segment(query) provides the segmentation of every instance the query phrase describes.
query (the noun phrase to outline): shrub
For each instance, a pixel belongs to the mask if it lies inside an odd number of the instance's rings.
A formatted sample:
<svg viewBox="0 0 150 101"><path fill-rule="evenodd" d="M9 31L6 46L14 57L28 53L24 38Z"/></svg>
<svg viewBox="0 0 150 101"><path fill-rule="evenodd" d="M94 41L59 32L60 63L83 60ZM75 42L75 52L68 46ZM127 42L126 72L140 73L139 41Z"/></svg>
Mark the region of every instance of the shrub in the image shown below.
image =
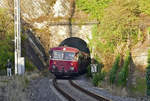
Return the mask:
<svg viewBox="0 0 150 101"><path fill-rule="evenodd" d="M127 52L127 56L126 57L122 68L120 72L119 73L119 77L118 84L123 86L126 85L128 74L128 67L131 59L130 52Z"/></svg>
<svg viewBox="0 0 150 101"><path fill-rule="evenodd" d="M5 75L7 75L6 69L0 69L0 76Z"/></svg>
<svg viewBox="0 0 150 101"><path fill-rule="evenodd" d="M87 77L92 77L91 68L90 64L87 69Z"/></svg>
<svg viewBox="0 0 150 101"><path fill-rule="evenodd" d="M0 75L5 75L6 73L6 68L7 60L10 59L13 66L14 62L14 58L13 45L10 44L11 40L0 40L0 73L1 71ZM14 67L13 68L14 70Z"/></svg>
<svg viewBox="0 0 150 101"><path fill-rule="evenodd" d="M150 96L150 49L148 52L148 65L146 69L146 78L147 90L147 95Z"/></svg>
<svg viewBox="0 0 150 101"><path fill-rule="evenodd" d="M36 68L26 57L25 63L25 67L26 71L32 71L36 69Z"/></svg>
<svg viewBox="0 0 150 101"><path fill-rule="evenodd" d="M92 82L94 86L98 86L99 83L103 80L104 80L106 73L104 72L98 72L100 73L96 73L93 77Z"/></svg>
<svg viewBox="0 0 150 101"><path fill-rule="evenodd" d="M120 56L119 54L116 58L111 70L110 71L109 80L111 84L113 84L116 78L116 74L119 67Z"/></svg>
<svg viewBox="0 0 150 101"><path fill-rule="evenodd" d="M97 68L97 72L101 72L101 71L104 66L104 65L101 61L97 61L96 59ZM100 59L99 58L99 60L100 60Z"/></svg>
<svg viewBox="0 0 150 101"><path fill-rule="evenodd" d="M92 82L94 86L97 86L99 81L99 75L97 74L96 73L93 77Z"/></svg>
<svg viewBox="0 0 150 101"><path fill-rule="evenodd" d="M102 82L100 81L104 80L106 73L105 71L101 71L99 74L99 81Z"/></svg>

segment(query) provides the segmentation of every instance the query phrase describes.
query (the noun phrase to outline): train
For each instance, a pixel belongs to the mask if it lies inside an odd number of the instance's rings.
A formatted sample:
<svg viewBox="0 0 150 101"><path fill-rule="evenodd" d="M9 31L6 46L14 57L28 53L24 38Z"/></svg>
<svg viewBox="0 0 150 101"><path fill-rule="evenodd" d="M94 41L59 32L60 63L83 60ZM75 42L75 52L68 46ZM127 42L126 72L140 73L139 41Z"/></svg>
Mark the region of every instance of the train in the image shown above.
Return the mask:
<svg viewBox="0 0 150 101"><path fill-rule="evenodd" d="M49 63L49 71L55 75L56 77L69 76L75 76L80 75L86 72L87 70L87 68L90 63L91 59L89 54L85 52L81 51L78 49L74 47L66 46L60 46L52 48L51 48L49 52L50 56Z"/></svg>

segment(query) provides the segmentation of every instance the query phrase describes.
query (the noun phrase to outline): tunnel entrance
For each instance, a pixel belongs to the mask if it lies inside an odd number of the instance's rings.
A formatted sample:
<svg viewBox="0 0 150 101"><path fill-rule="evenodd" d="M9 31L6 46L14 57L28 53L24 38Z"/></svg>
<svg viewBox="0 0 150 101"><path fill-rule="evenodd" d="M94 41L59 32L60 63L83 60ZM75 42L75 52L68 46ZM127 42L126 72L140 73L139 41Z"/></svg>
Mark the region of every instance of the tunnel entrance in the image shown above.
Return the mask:
<svg viewBox="0 0 150 101"><path fill-rule="evenodd" d="M68 38L62 41L59 46L66 46L64 45L71 47L73 47L79 49L79 50L84 52L90 55L90 52L86 42L83 40L77 37L72 37Z"/></svg>

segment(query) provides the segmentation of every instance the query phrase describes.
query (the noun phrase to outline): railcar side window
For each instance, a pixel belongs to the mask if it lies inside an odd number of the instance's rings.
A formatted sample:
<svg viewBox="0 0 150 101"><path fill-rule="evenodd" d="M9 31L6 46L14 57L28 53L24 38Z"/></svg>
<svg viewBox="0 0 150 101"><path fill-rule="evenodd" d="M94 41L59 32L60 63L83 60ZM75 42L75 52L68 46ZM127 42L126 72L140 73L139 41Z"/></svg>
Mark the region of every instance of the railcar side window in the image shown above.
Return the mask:
<svg viewBox="0 0 150 101"><path fill-rule="evenodd" d="M79 57L79 53L76 53L74 59L77 61Z"/></svg>
<svg viewBox="0 0 150 101"><path fill-rule="evenodd" d="M63 59L63 52L61 51L53 51L53 59Z"/></svg>

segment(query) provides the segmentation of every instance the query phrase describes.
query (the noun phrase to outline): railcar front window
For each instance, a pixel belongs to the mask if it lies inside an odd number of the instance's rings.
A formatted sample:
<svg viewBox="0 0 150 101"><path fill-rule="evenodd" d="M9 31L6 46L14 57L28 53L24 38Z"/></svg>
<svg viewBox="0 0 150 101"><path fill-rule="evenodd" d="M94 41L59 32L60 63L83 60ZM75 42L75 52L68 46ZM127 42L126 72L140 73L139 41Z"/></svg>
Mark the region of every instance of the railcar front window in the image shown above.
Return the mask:
<svg viewBox="0 0 150 101"><path fill-rule="evenodd" d="M74 60L75 53L69 52L64 52L64 60Z"/></svg>
<svg viewBox="0 0 150 101"><path fill-rule="evenodd" d="M63 59L63 52L61 51L53 51L53 59Z"/></svg>

